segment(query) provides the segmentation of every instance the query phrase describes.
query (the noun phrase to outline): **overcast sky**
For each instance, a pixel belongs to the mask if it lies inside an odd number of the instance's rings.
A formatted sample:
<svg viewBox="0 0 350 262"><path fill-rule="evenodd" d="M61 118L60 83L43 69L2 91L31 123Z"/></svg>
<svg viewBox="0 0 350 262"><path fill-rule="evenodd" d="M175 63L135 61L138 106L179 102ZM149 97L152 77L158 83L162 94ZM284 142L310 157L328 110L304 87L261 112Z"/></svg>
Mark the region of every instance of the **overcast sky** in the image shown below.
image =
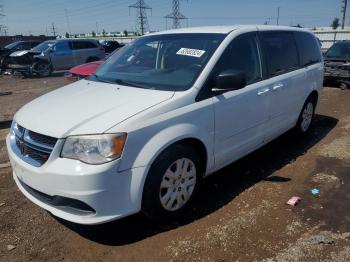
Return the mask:
<svg viewBox="0 0 350 262"><path fill-rule="evenodd" d="M52 21L60 34L69 31L65 10L67 10L71 33L87 33L93 30L120 31L126 30L134 31L136 26L136 10L129 10L128 5L133 4L137 0L0 0L6 18L0 18L0 24L5 24L8 28L8 34L51 34L51 25ZM300 24L306 27L328 26L335 17L340 17L341 0L213 0L184 0L180 1L182 13L189 18L187 22L182 22L182 26L224 25L231 24L262 24L266 21L276 25L277 9L280 6L280 24L287 25L293 25ZM150 30L166 30L166 21L163 17L171 12L171 0L144 0L153 10L147 12ZM346 25L350 22L348 15ZM170 20L167 27L171 26Z"/></svg>

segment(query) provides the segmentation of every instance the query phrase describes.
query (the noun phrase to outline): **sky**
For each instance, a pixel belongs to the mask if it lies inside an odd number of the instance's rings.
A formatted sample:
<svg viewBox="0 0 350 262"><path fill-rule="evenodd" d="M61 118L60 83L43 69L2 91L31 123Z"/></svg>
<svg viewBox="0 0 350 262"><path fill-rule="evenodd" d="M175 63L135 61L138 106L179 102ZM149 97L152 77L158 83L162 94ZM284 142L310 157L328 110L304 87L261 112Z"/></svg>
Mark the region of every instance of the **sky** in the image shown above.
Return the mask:
<svg viewBox="0 0 350 262"><path fill-rule="evenodd" d="M0 0L2 7L2 12L6 16L0 19L0 24L6 25L8 29L8 34L51 34L51 27L53 22L59 34L63 34L69 31L73 34L80 33L89 33L93 31L121 31L126 30L135 32L136 24L136 11L127 7L138 0ZM305 27L329 26L334 17L341 17L341 0L180 0L180 10L188 19L182 21L182 27L191 26L249 24L261 24L265 22L276 24L278 6L280 9L279 25L295 25L299 24ZM172 0L144 0L148 6L152 7L152 11L147 11L149 29L153 31L164 30L171 27L171 21L166 22L165 15L171 13ZM347 11L346 26L350 24L350 18Z"/></svg>

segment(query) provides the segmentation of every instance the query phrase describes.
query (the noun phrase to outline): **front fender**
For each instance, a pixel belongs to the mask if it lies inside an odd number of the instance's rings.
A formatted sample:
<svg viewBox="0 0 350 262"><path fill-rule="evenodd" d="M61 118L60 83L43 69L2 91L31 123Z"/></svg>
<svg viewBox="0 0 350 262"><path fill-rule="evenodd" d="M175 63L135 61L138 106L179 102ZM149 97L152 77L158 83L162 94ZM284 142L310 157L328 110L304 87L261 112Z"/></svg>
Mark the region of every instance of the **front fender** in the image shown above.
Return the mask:
<svg viewBox="0 0 350 262"><path fill-rule="evenodd" d="M141 208L143 189L151 165L160 154L167 148L173 144L183 139L194 138L202 142L206 148L207 154L207 173L214 165L214 159L210 155L213 149L212 141L209 134L206 134L195 125L188 123L183 123L168 127L155 134L154 136L150 137L144 146L140 150L137 146L137 142L135 141L140 134L130 135L133 137L128 137L129 141L133 140L136 144L129 145L129 149L124 152L120 166L119 165L120 172L125 173L128 169L124 171L121 169L131 166L133 171L131 181L131 199L134 204L139 209ZM128 158L123 156L130 155L134 155L135 152L135 158Z"/></svg>
<svg viewBox="0 0 350 262"><path fill-rule="evenodd" d="M181 140L191 138L197 139L203 143L206 148L207 154L208 154L207 169L210 169L213 163L209 154L212 152L213 147L212 143L213 139L210 133L200 129L199 127L190 123L181 123L163 129L148 138L146 132L142 136L142 129L140 132L136 132L128 137L128 140L133 141L128 147L123 157L122 163L120 168L125 169L146 166L152 164L162 151L171 145ZM140 141L142 138L145 142ZM133 156L135 157L128 157Z"/></svg>

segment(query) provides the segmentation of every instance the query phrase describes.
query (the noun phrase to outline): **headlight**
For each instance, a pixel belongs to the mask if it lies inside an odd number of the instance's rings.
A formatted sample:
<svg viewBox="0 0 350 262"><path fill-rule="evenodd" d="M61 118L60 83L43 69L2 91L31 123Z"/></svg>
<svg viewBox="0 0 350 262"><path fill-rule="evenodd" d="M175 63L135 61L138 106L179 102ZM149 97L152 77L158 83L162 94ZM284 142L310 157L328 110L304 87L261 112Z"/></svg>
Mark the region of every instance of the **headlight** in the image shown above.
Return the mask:
<svg viewBox="0 0 350 262"><path fill-rule="evenodd" d="M126 133L120 133L116 134L107 134L95 135L73 136L68 137L65 142L61 153L61 157L66 158L76 159L89 164L100 164L108 162L117 159L121 156L125 143L127 135Z"/></svg>

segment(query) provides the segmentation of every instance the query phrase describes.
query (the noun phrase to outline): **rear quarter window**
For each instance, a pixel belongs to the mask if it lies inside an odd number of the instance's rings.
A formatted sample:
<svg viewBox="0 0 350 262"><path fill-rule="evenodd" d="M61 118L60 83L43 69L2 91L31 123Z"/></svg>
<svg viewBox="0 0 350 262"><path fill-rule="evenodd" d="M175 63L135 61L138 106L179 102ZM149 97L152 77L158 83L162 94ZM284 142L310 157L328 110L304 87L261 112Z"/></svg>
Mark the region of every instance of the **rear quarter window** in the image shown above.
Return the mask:
<svg viewBox="0 0 350 262"><path fill-rule="evenodd" d="M297 49L293 35L293 32L273 31L268 31L266 32L262 32L261 36L261 40L267 66L268 74L269 76L273 76L287 72L299 68L299 61Z"/></svg>
<svg viewBox="0 0 350 262"><path fill-rule="evenodd" d="M294 32L295 38L297 45L299 53L300 61L300 66L304 67L321 61L321 54L319 45L315 37L309 33L305 32Z"/></svg>

